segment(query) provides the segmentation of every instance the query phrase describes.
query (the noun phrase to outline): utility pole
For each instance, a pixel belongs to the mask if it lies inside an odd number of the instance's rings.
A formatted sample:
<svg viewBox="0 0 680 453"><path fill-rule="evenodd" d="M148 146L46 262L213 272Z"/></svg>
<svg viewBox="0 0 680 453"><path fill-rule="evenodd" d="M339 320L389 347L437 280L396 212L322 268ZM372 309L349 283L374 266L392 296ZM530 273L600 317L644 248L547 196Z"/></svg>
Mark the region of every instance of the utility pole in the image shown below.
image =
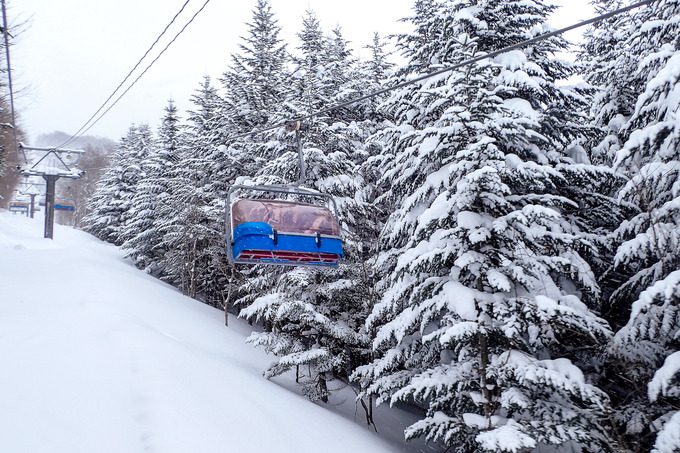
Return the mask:
<svg viewBox="0 0 680 453"><path fill-rule="evenodd" d="M42 155L35 164L31 165L27 163L22 167L17 168L23 176L41 176L46 182L45 205L45 220L44 237L53 240L56 181L61 178L76 179L80 178L84 172L76 168L76 166L80 158L85 152L81 150L77 150L54 148L43 148L29 147L19 144L25 156Z"/></svg>

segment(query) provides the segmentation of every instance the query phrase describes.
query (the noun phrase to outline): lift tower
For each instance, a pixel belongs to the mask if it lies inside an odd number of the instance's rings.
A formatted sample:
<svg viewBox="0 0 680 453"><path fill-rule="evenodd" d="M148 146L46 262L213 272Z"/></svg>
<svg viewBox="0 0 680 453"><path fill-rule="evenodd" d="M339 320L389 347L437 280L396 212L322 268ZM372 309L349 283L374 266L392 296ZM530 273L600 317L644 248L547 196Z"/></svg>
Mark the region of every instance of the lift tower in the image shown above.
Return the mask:
<svg viewBox="0 0 680 453"><path fill-rule="evenodd" d="M28 147L20 143L19 147L27 158L24 166L18 167L19 172L24 176L39 176L46 180L45 207L45 221L44 238L53 239L55 197L56 181L61 178L76 179L80 178L84 172L76 168L80 157L86 152L82 150L76 150L56 148L46 148ZM36 160L32 165L29 161Z"/></svg>

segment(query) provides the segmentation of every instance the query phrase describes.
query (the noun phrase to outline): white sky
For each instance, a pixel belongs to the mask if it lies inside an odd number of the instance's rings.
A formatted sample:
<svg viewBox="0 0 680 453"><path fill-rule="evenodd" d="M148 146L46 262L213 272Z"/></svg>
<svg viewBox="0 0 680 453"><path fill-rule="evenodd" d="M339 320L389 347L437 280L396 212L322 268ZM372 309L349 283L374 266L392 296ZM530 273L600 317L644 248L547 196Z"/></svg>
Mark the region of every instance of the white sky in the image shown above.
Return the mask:
<svg viewBox="0 0 680 453"><path fill-rule="evenodd" d="M21 124L31 137L55 131L74 133L90 118L119 84L181 7L186 0L8 0L9 24L28 20L29 26L17 39L11 55L15 85L20 89L17 104ZM218 86L217 78L230 66L230 54L238 51L237 46L248 29L244 22L250 22L255 1L212 0L205 9L168 50L106 116L87 133L119 140L132 123L148 123L155 131L169 98L175 99L181 114L191 106L189 98L207 73ZM308 8L315 12L325 30L329 32L339 24L355 52L370 43L375 30L384 36L410 28L397 20L411 14L412 0L271 0L272 7L283 31L283 38L293 47L297 45L295 34L300 30L302 16ZM592 9L585 0L555 0L562 8L553 21L553 26L562 27L590 17ZM167 35L169 40L161 41L128 83L135 78L202 5L205 0L192 0Z"/></svg>

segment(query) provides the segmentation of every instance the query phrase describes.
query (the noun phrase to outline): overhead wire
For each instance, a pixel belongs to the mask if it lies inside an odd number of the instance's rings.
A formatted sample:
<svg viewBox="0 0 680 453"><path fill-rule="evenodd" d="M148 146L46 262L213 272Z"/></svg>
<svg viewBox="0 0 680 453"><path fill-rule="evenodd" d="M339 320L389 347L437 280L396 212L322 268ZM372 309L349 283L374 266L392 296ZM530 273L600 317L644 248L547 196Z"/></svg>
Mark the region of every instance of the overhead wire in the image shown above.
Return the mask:
<svg viewBox="0 0 680 453"><path fill-rule="evenodd" d="M149 48L124 78L122 82L118 85L104 102L97 110L84 124L77 132L61 145L59 147L65 146L71 142L73 138L79 134L97 115L106 105L131 76L156 45L186 7L191 0L186 0L186 1L175 15L170 22L164 29Z"/></svg>
<svg viewBox="0 0 680 453"><path fill-rule="evenodd" d="M150 47L126 76L124 79L99 108L84 124L79 130L57 148L66 146L81 137L105 116L120 100L155 63L185 30L206 7L210 0L206 0L203 5L191 18L174 37L149 64L142 72L114 102L98 117L97 116L106 106L108 102L112 99L152 50L186 7L191 0L186 1Z"/></svg>
<svg viewBox="0 0 680 453"><path fill-rule="evenodd" d="M281 128L292 122L302 121L331 112L374 97L414 84L445 73L450 72L486 59L492 58L513 50L519 49L544 40L600 21L605 20L623 13L649 4L658 0L644 0L630 5L560 29L549 32L513 45L507 46L499 50L480 55L426 74L367 94L351 100L302 116L275 125L225 138L225 142L229 143L239 139Z"/></svg>
<svg viewBox="0 0 680 453"><path fill-rule="evenodd" d="M428 79L475 63L487 59L492 58L507 52L525 47L544 40L615 16L651 3L657 0L643 0L638 2L569 26L555 30L504 48L468 59L464 61L385 88L383 88L351 100L325 108L309 114L294 118L292 121L304 121L354 104ZM158 55L130 85L103 113L93 120L102 110L129 78L187 5L191 0L187 0L179 11L140 60L104 103L78 131L59 147L65 146L81 137L103 118L155 63L204 9L211 0L206 0L203 5L192 17ZM291 121L285 121L275 125L225 138L225 142L232 142L239 139L259 134L283 127Z"/></svg>

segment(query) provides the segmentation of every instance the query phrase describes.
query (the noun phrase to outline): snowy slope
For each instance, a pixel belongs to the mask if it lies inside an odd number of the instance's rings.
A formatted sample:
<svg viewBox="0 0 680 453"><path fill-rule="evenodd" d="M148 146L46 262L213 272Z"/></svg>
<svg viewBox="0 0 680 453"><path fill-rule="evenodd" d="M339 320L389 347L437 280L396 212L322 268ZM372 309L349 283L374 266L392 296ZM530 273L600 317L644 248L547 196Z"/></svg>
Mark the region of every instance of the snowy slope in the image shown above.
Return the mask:
<svg viewBox="0 0 680 453"><path fill-rule="evenodd" d="M362 425L360 412L355 423L352 416L308 401L280 383L263 379L262 372L269 360L262 351L244 343L250 327L232 317L229 329L224 326L223 313L186 297L138 270L124 260L119 250L82 232L56 225L54 240L42 239L43 218L33 220L0 211L0 451L5 452L233 452L364 452L415 451L415 446L383 439ZM402 436L403 425L392 433Z"/></svg>

